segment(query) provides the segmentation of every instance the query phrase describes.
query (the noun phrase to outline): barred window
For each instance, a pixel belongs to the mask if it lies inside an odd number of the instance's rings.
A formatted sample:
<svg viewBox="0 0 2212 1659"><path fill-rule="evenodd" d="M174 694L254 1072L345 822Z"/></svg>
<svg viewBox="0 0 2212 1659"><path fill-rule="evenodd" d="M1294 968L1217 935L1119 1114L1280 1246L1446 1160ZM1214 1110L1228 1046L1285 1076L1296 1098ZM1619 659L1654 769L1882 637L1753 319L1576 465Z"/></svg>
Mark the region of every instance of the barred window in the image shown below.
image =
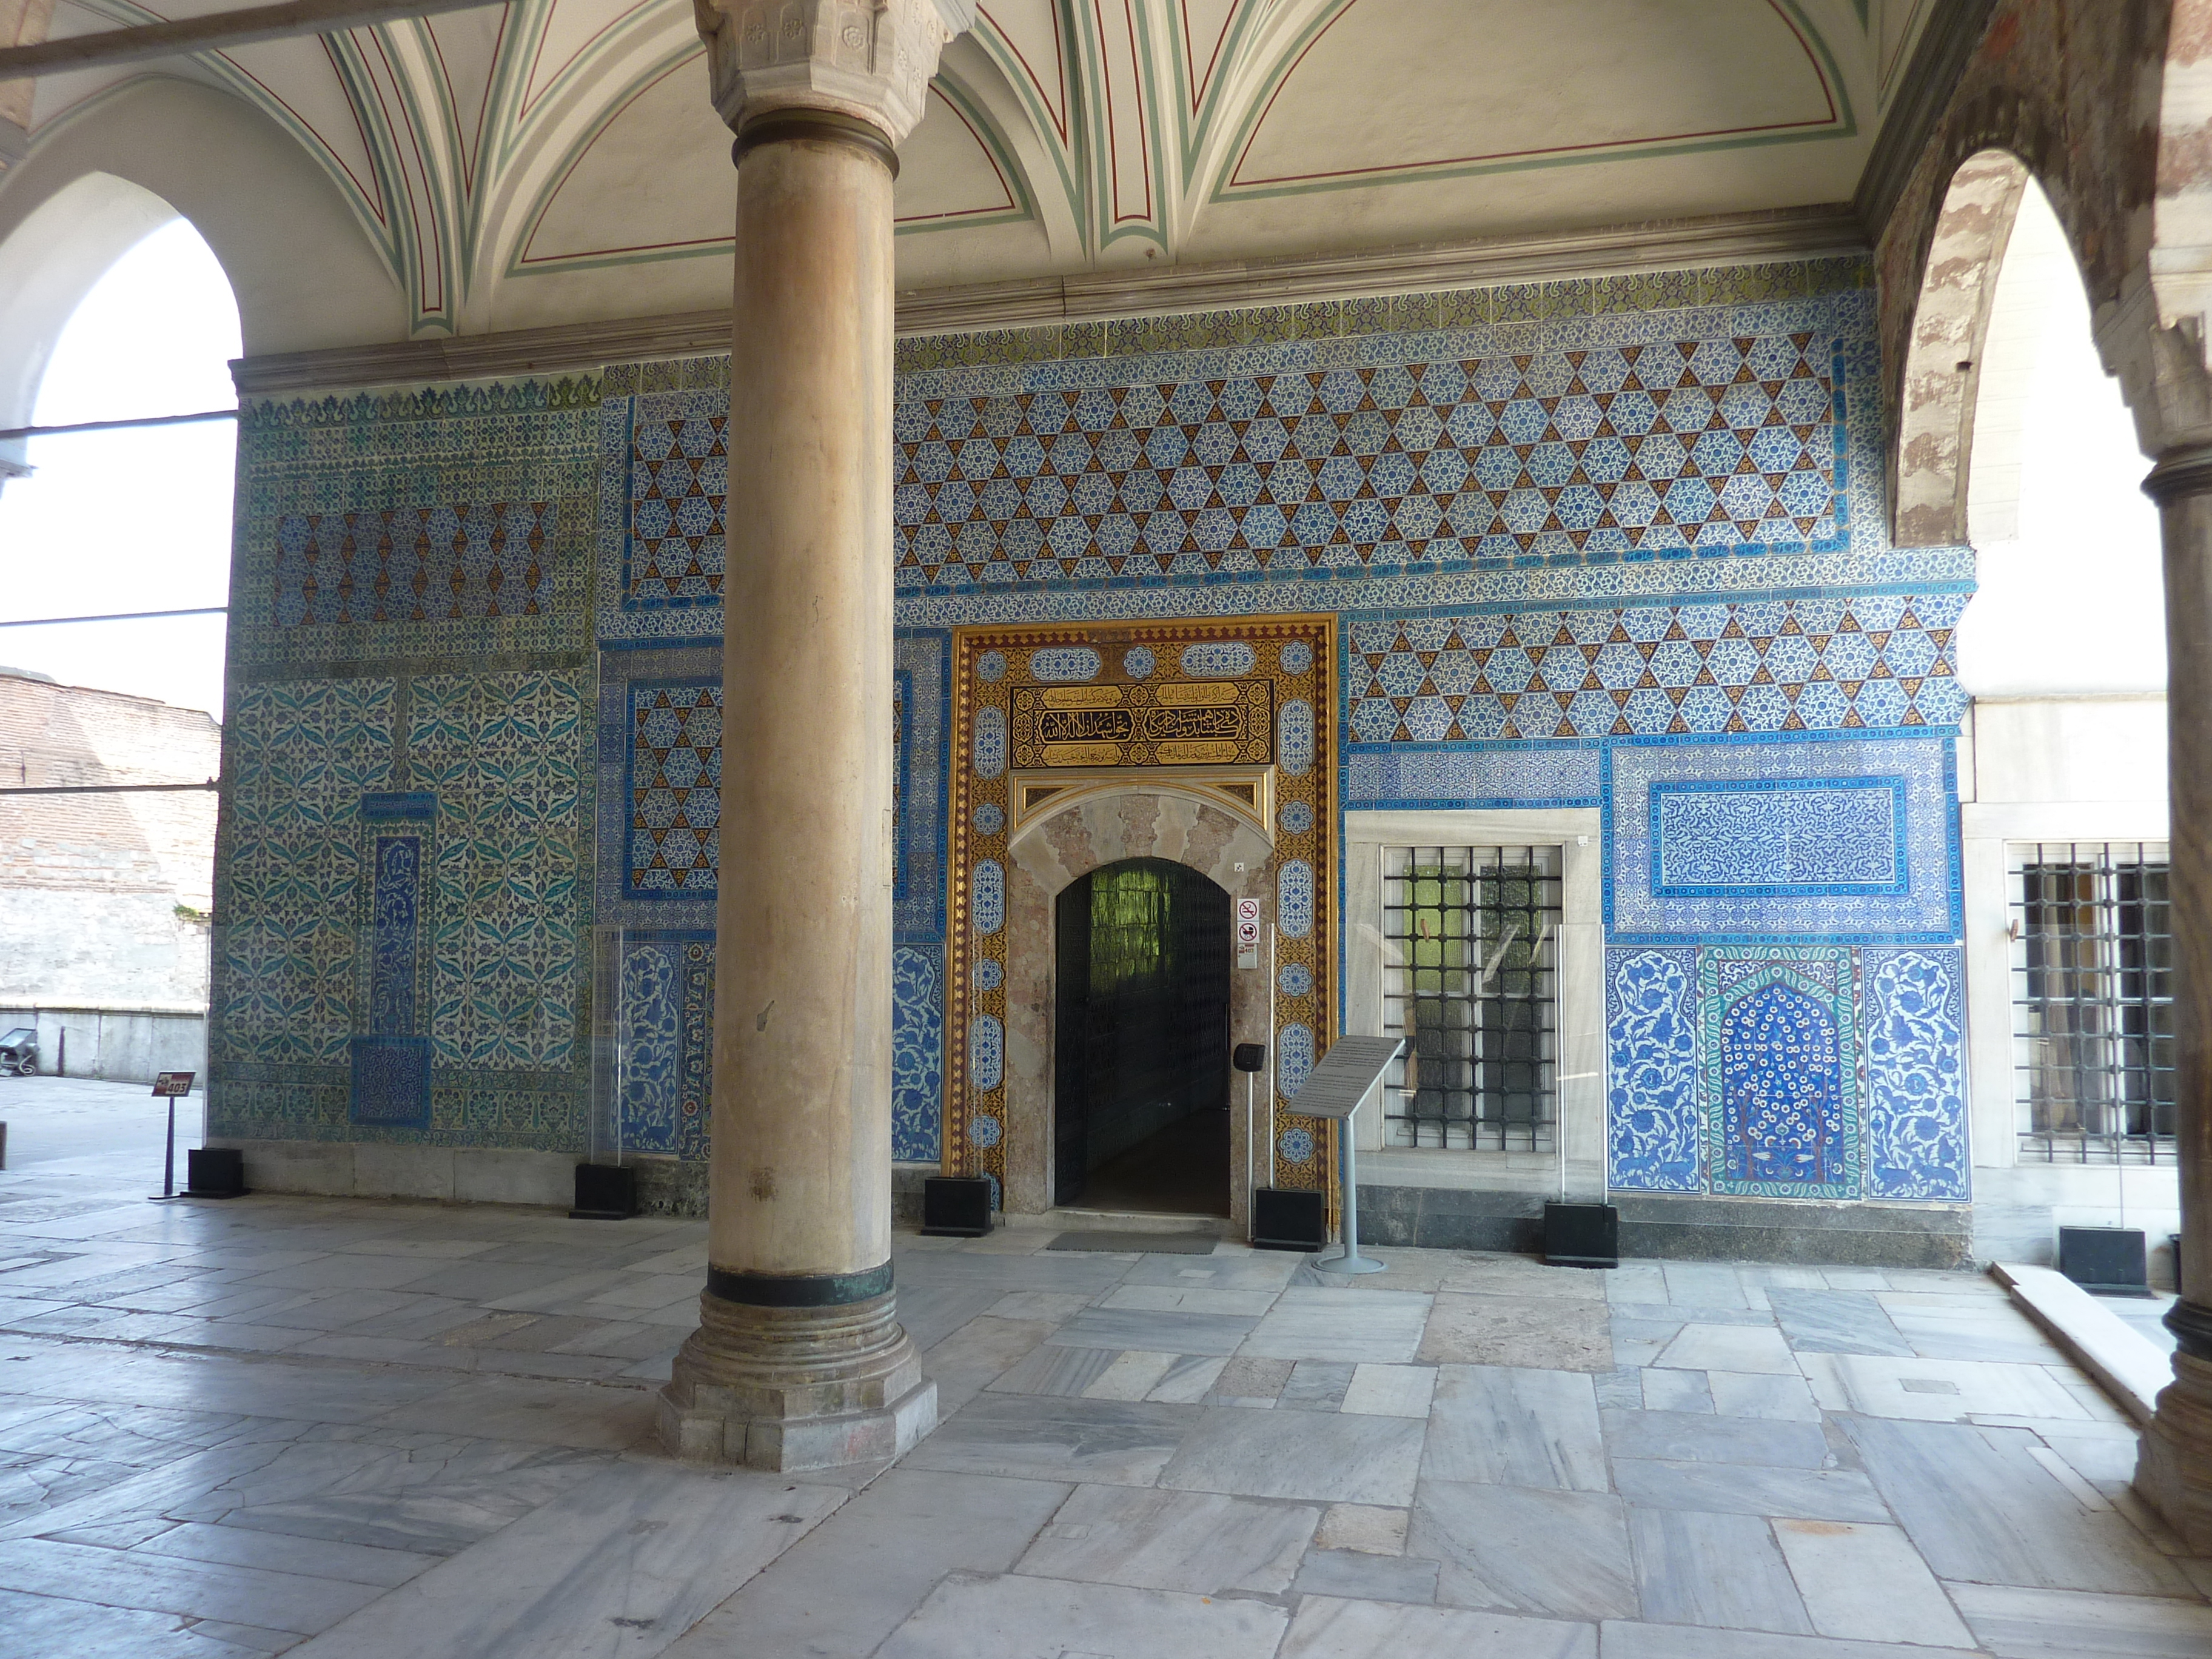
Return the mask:
<svg viewBox="0 0 2212 1659"><path fill-rule="evenodd" d="M2021 1157L2032 1162L2163 1163L2175 1157L2176 1066L2167 848L2158 842L2032 843L2014 849L2010 861L2012 965L2016 1091L2021 1111Z"/></svg>
<svg viewBox="0 0 2212 1659"><path fill-rule="evenodd" d="M1393 1064L1385 1097L1386 1146L1547 1152L1555 1146L1558 930L1561 915L1562 853L1556 846L1390 848L1383 849L1384 1030L1408 1038L1407 1055Z"/></svg>

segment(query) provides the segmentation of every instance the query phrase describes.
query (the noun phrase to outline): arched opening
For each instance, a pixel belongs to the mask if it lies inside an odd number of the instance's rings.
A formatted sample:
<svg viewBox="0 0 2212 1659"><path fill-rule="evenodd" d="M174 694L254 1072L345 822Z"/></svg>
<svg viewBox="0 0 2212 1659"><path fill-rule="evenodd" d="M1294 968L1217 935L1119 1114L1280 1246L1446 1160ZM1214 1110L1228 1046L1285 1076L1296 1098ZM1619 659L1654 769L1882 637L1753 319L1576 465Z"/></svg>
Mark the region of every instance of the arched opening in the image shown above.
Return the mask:
<svg viewBox="0 0 2212 1659"><path fill-rule="evenodd" d="M2164 604L2157 510L2138 487L2146 467L2118 382L2107 374L2092 337L2089 308L2072 249L2040 184L2026 179L1988 301L1964 482L1968 536L1977 552L1978 592L1960 619L1958 650L1961 684L1976 696L2163 691L2166 682Z"/></svg>
<svg viewBox="0 0 2212 1659"><path fill-rule="evenodd" d="M1064 888L1056 898L1054 1201L1064 1206L1227 1216L1231 1208L1229 1094L1231 902L1230 893L1188 866L1157 857L1135 857L1096 869Z"/></svg>
<svg viewBox="0 0 2212 1659"><path fill-rule="evenodd" d="M0 359L0 430L149 420L235 409L228 363L241 352L239 308L222 268L198 230L157 196L118 179L100 174L79 181L35 211L0 250L0 293L11 322ZM143 424L31 435L0 444L1 618L35 618L223 607L228 589L235 422L220 418L187 424ZM212 614L139 622L0 629L0 661L69 684L117 691L222 714L224 617Z"/></svg>

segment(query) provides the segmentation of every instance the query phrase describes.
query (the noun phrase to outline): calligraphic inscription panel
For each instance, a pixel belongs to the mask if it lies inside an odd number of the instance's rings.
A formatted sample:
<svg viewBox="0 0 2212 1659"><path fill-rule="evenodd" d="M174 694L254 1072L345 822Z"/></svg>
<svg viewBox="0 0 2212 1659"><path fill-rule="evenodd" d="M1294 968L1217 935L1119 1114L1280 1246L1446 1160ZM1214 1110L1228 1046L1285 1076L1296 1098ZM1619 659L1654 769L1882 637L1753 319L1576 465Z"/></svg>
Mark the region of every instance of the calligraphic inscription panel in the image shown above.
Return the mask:
<svg viewBox="0 0 2212 1659"><path fill-rule="evenodd" d="M1263 678L1251 681L1021 687L1010 694L1014 765L1018 768L1171 765L1269 764L1273 759L1273 684Z"/></svg>

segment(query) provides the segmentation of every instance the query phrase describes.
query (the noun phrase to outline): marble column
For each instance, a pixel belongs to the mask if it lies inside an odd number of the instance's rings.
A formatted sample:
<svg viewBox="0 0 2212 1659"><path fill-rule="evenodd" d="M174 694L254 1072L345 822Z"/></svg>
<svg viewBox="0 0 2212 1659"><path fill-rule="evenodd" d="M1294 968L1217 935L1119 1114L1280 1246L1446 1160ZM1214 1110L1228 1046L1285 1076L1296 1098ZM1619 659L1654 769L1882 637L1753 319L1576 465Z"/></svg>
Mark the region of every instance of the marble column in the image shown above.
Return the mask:
<svg viewBox="0 0 2212 1659"><path fill-rule="evenodd" d="M971 19L949 0L730 0L699 9L718 108L737 132L738 197L725 587L725 708L708 1281L699 1327L680 1352L659 1407L662 1440L678 1456L781 1469L825 1467L896 1455L935 1424L935 1393L896 1316L890 1263L890 1117L893 186L896 144L919 119L939 49Z"/></svg>
<svg viewBox="0 0 2212 1659"><path fill-rule="evenodd" d="M2156 1413L2142 1441L2136 1485L2198 1553L2212 1553L2212 442L2173 448L2163 453L2143 485L2161 510L2167 636L2172 929L2175 955L2174 1018L2177 1043L2177 1133L2182 1232L2178 1267L2185 1292L2166 1318L2177 1340L2173 1381L2159 1394Z"/></svg>

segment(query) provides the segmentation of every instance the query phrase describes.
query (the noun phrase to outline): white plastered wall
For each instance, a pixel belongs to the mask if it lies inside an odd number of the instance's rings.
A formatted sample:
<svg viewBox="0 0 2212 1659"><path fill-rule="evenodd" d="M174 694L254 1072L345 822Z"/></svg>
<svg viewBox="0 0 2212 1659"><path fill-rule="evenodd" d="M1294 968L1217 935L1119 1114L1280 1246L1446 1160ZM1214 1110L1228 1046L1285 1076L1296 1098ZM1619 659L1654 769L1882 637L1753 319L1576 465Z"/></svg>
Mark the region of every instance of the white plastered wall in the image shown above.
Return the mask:
<svg viewBox="0 0 2212 1659"><path fill-rule="evenodd" d="M1563 849L1562 918L1558 945L1558 1151L1539 1153L1383 1148L1380 1100L1363 1107L1354 1121L1362 1186L1430 1186L1561 1196L1587 1200L1600 1199L1604 1192L1605 1078L1601 845L1597 809L1559 810L1353 811L1345 817L1345 1030L1348 1034L1382 1035L1384 942L1382 932L1382 849L1407 846L1557 846Z"/></svg>
<svg viewBox="0 0 2212 1659"><path fill-rule="evenodd" d="M111 247L121 225L111 204L118 192L68 199L70 203L109 201L105 217L88 227L69 214L66 237L40 211L84 181L102 177L138 187L191 222L216 254L238 302L245 354L253 356L401 337L405 329L404 303L387 265L301 146L258 112L229 94L173 78L149 75L93 100L41 132L27 159L0 173L0 270L17 261L54 261L62 274L87 264L103 246L111 248L62 307L54 332L84 291L135 237ZM18 332L16 314L0 307L10 342ZM15 382L0 378L1 398Z"/></svg>

